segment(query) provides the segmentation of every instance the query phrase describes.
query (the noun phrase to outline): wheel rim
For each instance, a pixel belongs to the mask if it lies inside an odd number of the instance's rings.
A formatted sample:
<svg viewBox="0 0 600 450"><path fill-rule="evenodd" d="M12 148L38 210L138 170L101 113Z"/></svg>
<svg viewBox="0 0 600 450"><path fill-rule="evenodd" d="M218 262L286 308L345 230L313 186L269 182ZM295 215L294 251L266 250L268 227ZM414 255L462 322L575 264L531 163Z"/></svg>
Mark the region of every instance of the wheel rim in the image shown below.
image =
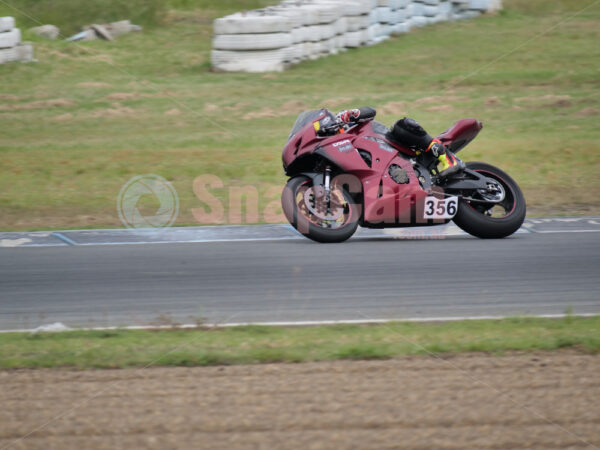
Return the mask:
<svg viewBox="0 0 600 450"><path fill-rule="evenodd" d="M334 229L343 227L350 221L351 215L351 205L346 200L341 187L337 186L332 186L329 203L326 201L326 197L321 187L314 188L308 180L297 189L295 200L298 212L303 216L311 223L321 228L330 229Z"/></svg>
<svg viewBox="0 0 600 450"><path fill-rule="evenodd" d="M495 173L483 170L474 169L474 171L483 175L495 181L499 190L490 194L477 193L482 200L495 200L498 195L502 195L502 200L497 202L484 203L480 202L465 202L474 210L492 219L502 219L511 216L517 207L517 197L514 190L510 184L500 176Z"/></svg>

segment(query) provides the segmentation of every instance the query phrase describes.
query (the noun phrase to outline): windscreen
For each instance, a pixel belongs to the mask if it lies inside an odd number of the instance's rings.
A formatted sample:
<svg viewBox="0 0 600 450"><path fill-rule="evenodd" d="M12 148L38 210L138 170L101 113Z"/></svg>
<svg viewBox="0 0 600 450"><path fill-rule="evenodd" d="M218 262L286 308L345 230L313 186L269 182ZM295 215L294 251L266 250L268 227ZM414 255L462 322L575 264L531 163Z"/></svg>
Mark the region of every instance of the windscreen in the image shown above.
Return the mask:
<svg viewBox="0 0 600 450"><path fill-rule="evenodd" d="M315 121L325 112L331 115L330 111L321 109L322 110L310 110L302 112L298 117L296 121L288 138L288 140L307 124Z"/></svg>

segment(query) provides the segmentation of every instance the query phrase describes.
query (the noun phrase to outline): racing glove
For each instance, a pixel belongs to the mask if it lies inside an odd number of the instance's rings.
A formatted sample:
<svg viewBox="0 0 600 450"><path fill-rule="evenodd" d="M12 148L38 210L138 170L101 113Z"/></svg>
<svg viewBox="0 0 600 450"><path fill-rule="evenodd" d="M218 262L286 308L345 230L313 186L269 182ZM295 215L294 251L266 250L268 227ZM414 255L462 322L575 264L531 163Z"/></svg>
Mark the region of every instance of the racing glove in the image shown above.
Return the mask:
<svg viewBox="0 0 600 450"><path fill-rule="evenodd" d="M336 116L336 121L339 123L347 123L354 122L358 120L360 116L360 109L352 109L350 110L344 110L339 112Z"/></svg>

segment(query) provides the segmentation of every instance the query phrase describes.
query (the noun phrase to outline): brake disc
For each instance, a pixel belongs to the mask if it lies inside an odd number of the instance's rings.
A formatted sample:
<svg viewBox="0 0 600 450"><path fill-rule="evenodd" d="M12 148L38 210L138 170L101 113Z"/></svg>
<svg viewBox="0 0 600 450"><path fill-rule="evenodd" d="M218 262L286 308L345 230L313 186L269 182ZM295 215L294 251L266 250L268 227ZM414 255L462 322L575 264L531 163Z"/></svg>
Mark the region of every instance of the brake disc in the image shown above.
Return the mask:
<svg viewBox="0 0 600 450"><path fill-rule="evenodd" d="M319 189L313 190L313 187L309 187L304 193L303 199L306 207L314 216L321 220L328 221L336 221L341 217L344 211L343 202L343 194L336 190L332 191L330 194L329 208L327 203L325 193Z"/></svg>

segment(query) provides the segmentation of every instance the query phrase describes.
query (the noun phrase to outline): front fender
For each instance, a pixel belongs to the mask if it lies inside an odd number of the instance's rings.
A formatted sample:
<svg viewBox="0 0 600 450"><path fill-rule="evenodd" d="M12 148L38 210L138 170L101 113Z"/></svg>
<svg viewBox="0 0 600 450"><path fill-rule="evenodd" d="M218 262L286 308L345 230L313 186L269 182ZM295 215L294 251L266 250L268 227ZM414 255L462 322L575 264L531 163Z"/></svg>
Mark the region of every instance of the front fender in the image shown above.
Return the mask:
<svg viewBox="0 0 600 450"><path fill-rule="evenodd" d="M300 176L305 176L311 179L313 183L313 185L323 185L325 181L324 179L324 175L323 173L311 172L302 172L298 174L295 176L302 175Z"/></svg>
<svg viewBox="0 0 600 450"><path fill-rule="evenodd" d="M314 173L314 169L318 162L322 160L325 160L335 167L338 166L328 156L317 152L319 148L315 152L309 153L301 156L290 163L290 165L284 168L285 172L287 176L292 177L300 174L309 173Z"/></svg>

